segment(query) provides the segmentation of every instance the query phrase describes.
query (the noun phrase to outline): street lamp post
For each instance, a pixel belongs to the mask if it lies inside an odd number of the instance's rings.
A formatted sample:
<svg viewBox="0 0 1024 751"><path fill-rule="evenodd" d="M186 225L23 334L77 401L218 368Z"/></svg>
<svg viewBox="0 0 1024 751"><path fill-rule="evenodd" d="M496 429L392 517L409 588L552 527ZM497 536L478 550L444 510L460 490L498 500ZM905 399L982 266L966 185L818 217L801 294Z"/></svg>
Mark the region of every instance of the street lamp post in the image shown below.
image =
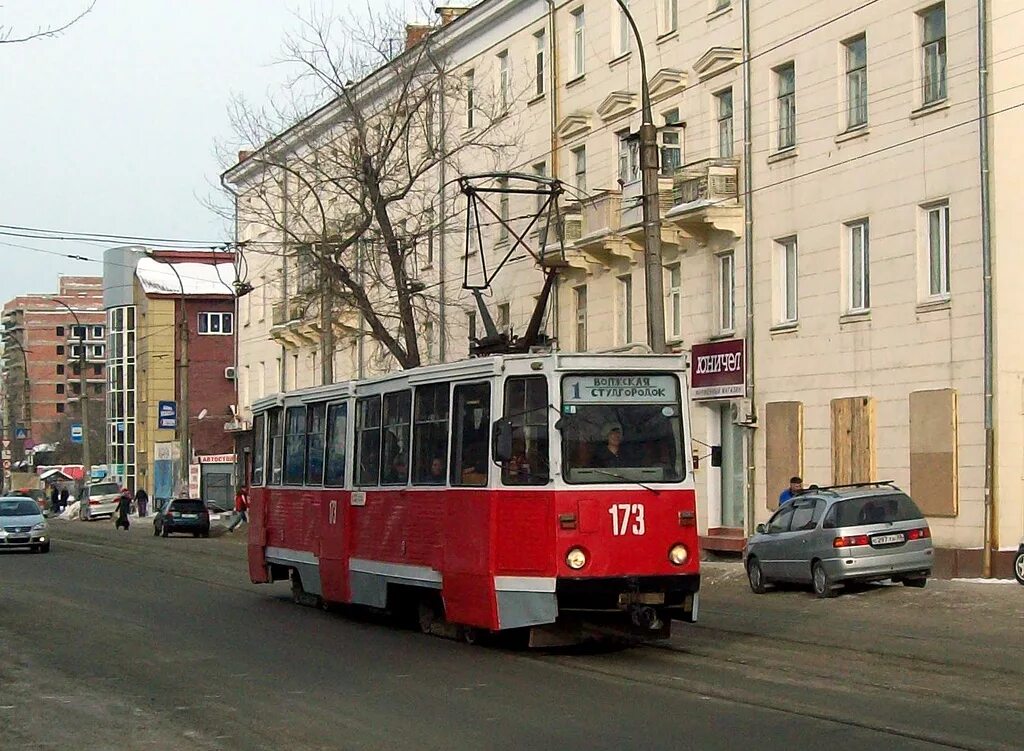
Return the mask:
<svg viewBox="0 0 1024 751"><path fill-rule="evenodd" d="M658 160L657 131L653 118L644 48L639 31L628 7L628 0L616 0L636 39L641 70L642 122L639 133L640 145L640 164L642 183L642 214L644 230L645 249L644 258L648 345L654 353L666 352L666 345L661 238L661 223L658 180Z"/></svg>
<svg viewBox="0 0 1024 751"><path fill-rule="evenodd" d="M61 300L54 298L53 301L68 310L74 318L77 327L83 334L79 346L79 367L80 399L82 432L83 486L87 487L91 477L90 429L89 424L89 410L87 389L86 360L86 338L87 331L73 309Z"/></svg>

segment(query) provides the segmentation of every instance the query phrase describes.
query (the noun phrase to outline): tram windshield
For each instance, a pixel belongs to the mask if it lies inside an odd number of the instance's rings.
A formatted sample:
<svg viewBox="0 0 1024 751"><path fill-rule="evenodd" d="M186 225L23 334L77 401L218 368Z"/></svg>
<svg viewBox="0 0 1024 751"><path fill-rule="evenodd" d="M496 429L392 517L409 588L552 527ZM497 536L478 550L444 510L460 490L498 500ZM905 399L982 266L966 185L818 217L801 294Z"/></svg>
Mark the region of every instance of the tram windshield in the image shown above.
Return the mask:
<svg viewBox="0 0 1024 751"><path fill-rule="evenodd" d="M679 482L685 474L682 449L682 421L678 379L671 374L587 374L566 376L562 382L562 416L559 424L563 447L563 477L569 483Z"/></svg>

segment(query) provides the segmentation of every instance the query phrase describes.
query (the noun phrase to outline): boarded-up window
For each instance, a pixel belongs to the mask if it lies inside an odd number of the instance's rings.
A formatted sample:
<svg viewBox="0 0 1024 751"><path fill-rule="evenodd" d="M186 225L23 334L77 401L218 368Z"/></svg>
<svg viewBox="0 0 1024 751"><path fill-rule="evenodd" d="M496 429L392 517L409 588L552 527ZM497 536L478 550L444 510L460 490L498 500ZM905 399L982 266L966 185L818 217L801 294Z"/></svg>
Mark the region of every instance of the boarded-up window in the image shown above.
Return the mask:
<svg viewBox="0 0 1024 751"><path fill-rule="evenodd" d="M766 508L773 509L777 508L780 492L789 486L789 479L794 475L803 476L803 406L801 402L788 401L767 403L765 407L766 453Z"/></svg>
<svg viewBox="0 0 1024 751"><path fill-rule="evenodd" d="M910 394L910 465L912 497L926 516L956 517L958 513L957 397L956 391L951 389L916 391Z"/></svg>
<svg viewBox="0 0 1024 751"><path fill-rule="evenodd" d="M872 397L860 396L831 400L832 466L832 484L845 484L861 482L872 482L877 480L875 401Z"/></svg>

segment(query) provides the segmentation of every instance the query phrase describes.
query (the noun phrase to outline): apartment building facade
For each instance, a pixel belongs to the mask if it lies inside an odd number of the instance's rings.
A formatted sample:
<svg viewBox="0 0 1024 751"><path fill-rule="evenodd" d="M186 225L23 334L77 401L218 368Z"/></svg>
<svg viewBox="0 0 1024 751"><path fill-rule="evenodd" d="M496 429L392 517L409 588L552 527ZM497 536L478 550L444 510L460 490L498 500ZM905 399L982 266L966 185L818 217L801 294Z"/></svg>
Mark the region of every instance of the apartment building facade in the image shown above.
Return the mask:
<svg viewBox="0 0 1024 751"><path fill-rule="evenodd" d="M704 542L709 549L735 550L753 525L767 518L792 473L818 484L891 479L912 493L926 512L945 570L979 572L990 554L998 572L1024 531L1024 426L1020 412L1024 365L1013 331L1020 303L1010 289L1019 262L1012 252L1013 203L1021 188L1012 170L1024 72L1013 41L1024 23L1009 2L881 0L873 3L631 0L628 5L640 31L659 142L666 329L671 348L691 352L692 419ZM432 31L453 58L453 71L465 84L453 103L453 139L479 128L481 96L504 103L501 128L517 146L500 154L501 170L558 177L567 187L562 202L567 269L561 274L546 325L561 350L613 351L644 347L646 323L638 133L641 115L641 57L625 15L613 0L545 3L487 0ZM256 299L241 304L240 408L268 392L319 383L315 361L320 332L286 310L289 254L286 242L259 267ZM422 276L427 283L460 285L465 257L502 254L511 238L492 221L482 248L467 247L459 194L448 187L437 194L451 210ZM494 282L490 304L499 322L522 330L543 281L533 263L512 263ZM477 320L467 295L440 298L450 308L429 352L432 359L460 359ZM338 337L336 380L366 372L365 336ZM512 197L496 209L502 217L528 216L534 197ZM267 237L239 211L240 238ZM231 171L244 197L245 161ZM532 234L535 244L552 244L552 237Z"/></svg>
<svg viewBox="0 0 1024 751"><path fill-rule="evenodd" d="M96 404L103 405L105 380L105 319L102 309L102 281L100 277L60 276L57 294L21 295L7 302L3 309L4 355L4 388L7 411L5 415L5 437L12 440L11 446L14 460L21 460L26 450L43 443L71 444L70 425L81 422L82 368L84 364L86 396ZM93 460L99 462L101 454L97 453Z"/></svg>
<svg viewBox="0 0 1024 751"><path fill-rule="evenodd" d="M132 490L143 486L154 499L161 500L184 493L229 506L235 486L233 440L226 427L234 417L235 308L233 255L228 252L157 250L131 246L108 249L104 259L104 299L110 332L109 383L106 429L110 471ZM186 419L188 424L187 460L190 486L181 488L183 431Z"/></svg>

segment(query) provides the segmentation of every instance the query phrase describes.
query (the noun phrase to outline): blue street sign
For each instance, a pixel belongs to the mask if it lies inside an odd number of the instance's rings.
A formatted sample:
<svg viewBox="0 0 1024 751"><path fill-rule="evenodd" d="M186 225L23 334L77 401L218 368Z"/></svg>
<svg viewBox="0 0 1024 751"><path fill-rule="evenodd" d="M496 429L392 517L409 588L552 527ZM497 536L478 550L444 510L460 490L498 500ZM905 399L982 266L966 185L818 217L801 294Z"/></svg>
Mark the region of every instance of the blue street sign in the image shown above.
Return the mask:
<svg viewBox="0 0 1024 751"><path fill-rule="evenodd" d="M177 423L177 407L175 401L159 401L158 408L158 429L176 429Z"/></svg>
<svg viewBox="0 0 1024 751"><path fill-rule="evenodd" d="M72 423L70 433L72 442L79 443L83 442L83 429L81 424L77 423Z"/></svg>
<svg viewBox="0 0 1024 751"><path fill-rule="evenodd" d="M15 428L14 438L19 439L26 439L28 436L28 430L24 427L19 426Z"/></svg>

